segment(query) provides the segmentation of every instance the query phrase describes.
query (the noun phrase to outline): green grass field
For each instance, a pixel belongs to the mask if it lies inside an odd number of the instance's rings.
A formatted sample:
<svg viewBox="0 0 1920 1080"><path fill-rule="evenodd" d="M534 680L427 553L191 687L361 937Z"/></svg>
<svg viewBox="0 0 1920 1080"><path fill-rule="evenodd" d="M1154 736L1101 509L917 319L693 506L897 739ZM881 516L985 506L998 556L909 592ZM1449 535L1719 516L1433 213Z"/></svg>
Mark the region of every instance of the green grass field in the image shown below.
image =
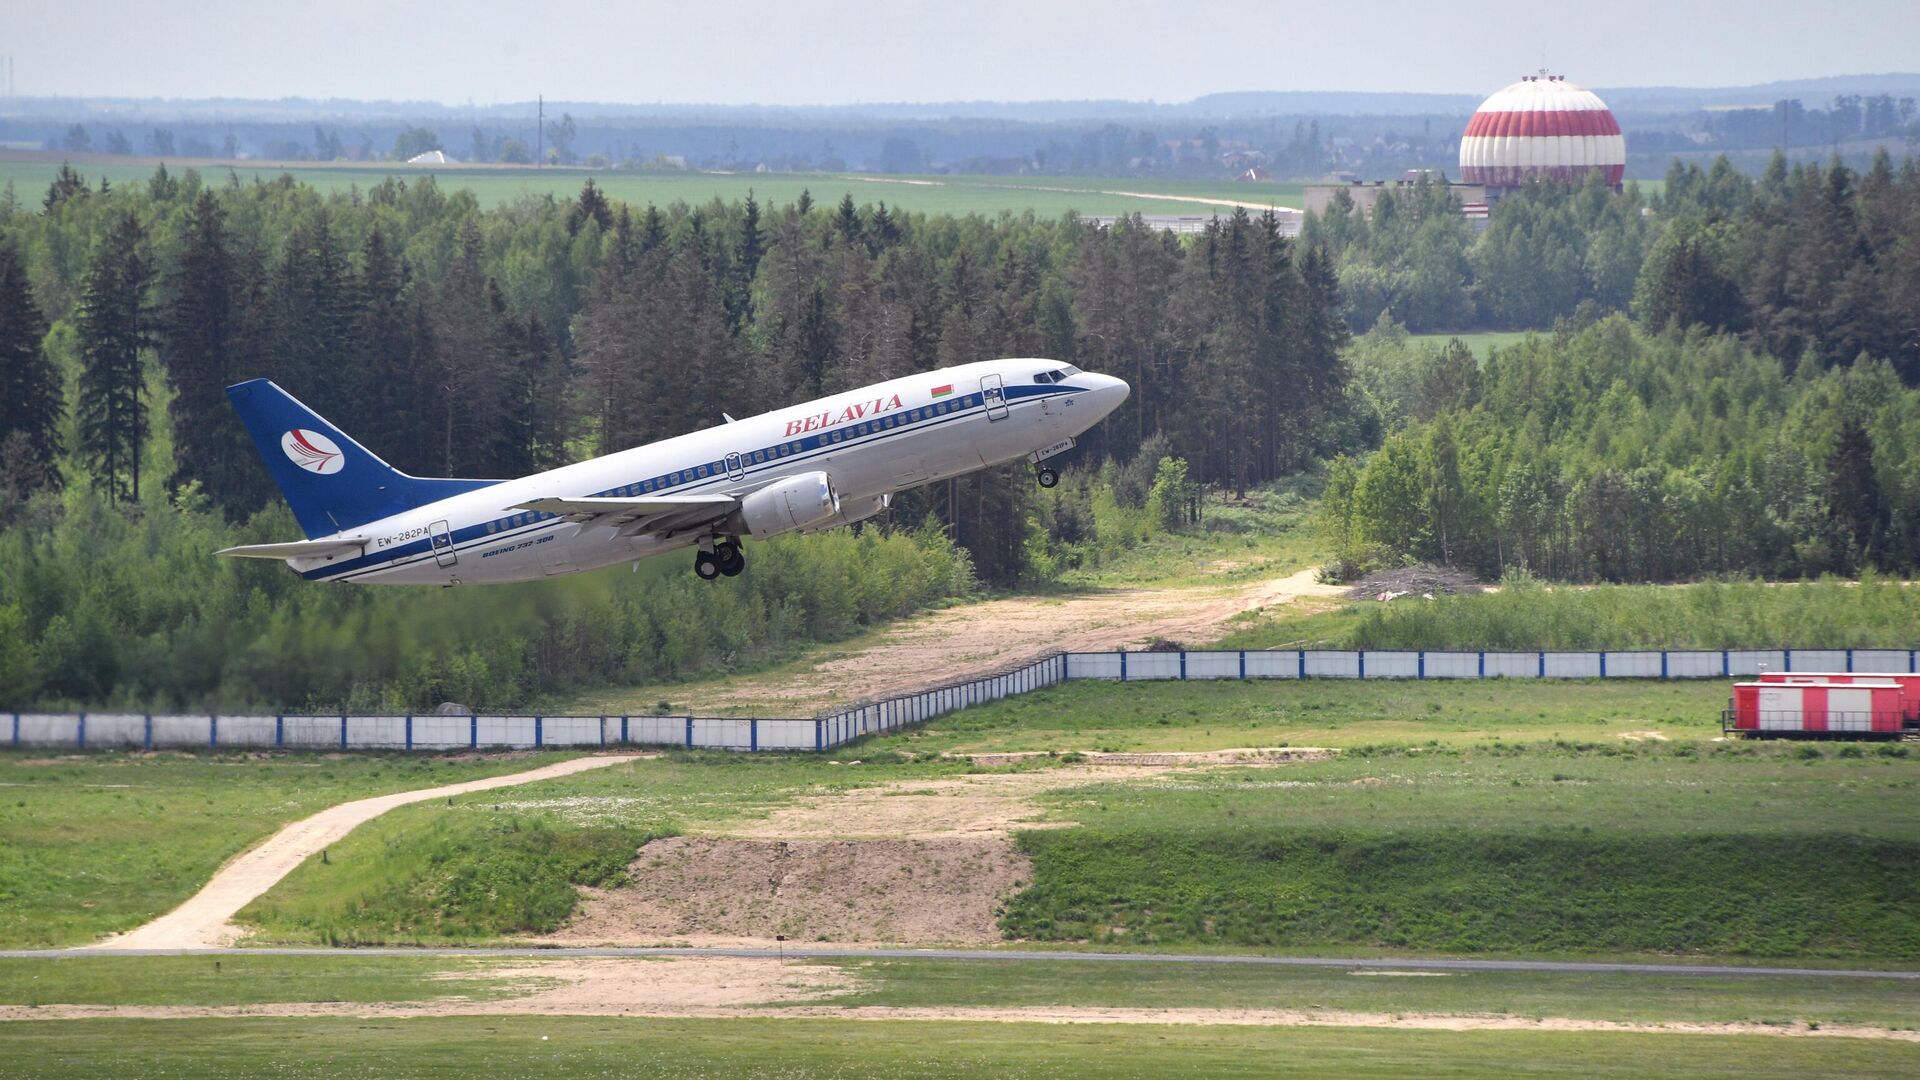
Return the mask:
<svg viewBox="0 0 1920 1080"><path fill-rule="evenodd" d="M477 967L499 968L500 961L426 956L360 955L344 952L337 956L224 955L220 956L139 956L90 955L58 958L0 958L0 1005L214 1006L320 1002L419 1002L457 996L473 1000L489 1000L511 996L543 982L533 971L525 981L461 977Z"/></svg>
<svg viewBox="0 0 1920 1080"><path fill-rule="evenodd" d="M1530 741L1556 738L1618 741L1623 734L1656 730L1671 738L1702 739L1720 735L1719 716L1729 694L1725 683L1715 680L1686 681L1368 680L1313 679L1113 684L1081 680L942 717L887 744L920 752L1205 750L1255 746L1358 746L1380 743L1483 744L1493 740Z"/></svg>
<svg viewBox="0 0 1920 1080"><path fill-rule="evenodd" d="M311 1019L112 1020L10 1023L0 1044L0 1073L23 1078L186 1075L205 1077L545 1077L754 1078L975 1077L1121 1080L1173 1076L1262 1077L1294 1073L1376 1076L1860 1077L1910 1075L1920 1066L1920 1051L1913 1044L1878 1040L1569 1032L1441 1032L1346 1028L1272 1028L746 1019L720 1020L418 1017L397 1020Z"/></svg>
<svg viewBox="0 0 1920 1080"><path fill-rule="evenodd" d="M741 200L751 191L764 207L789 204L807 191L816 204L832 205L850 192L858 204L878 203L917 213L993 216L1004 212L1054 218L1073 210L1087 215L1229 213L1231 208L1180 199L1210 199L1298 207L1302 196L1298 185L981 176L910 177L843 173L643 173L514 167L412 167L390 164L361 165L301 164L269 167L188 160L168 164L171 171L195 167L213 181L224 182L231 171L242 183L267 182L287 173L325 193L369 188L388 175L412 178L431 174L444 190L470 189L482 207L499 205L530 194L572 199L589 177L612 198L639 205ZM57 162L0 160L0 185L12 182L21 201L34 205L59 168ZM144 182L154 171L153 163L87 163L75 166L95 186L103 176L115 185ZM1163 199L1101 192L1125 192L1179 197Z"/></svg>
<svg viewBox="0 0 1920 1080"><path fill-rule="evenodd" d="M0 754L0 943L8 948L79 944L138 925L167 911L197 890L221 863L284 824L333 804L356 798L527 770L574 754L510 755L467 759L417 755L127 754L108 752L53 757L12 751Z"/></svg>

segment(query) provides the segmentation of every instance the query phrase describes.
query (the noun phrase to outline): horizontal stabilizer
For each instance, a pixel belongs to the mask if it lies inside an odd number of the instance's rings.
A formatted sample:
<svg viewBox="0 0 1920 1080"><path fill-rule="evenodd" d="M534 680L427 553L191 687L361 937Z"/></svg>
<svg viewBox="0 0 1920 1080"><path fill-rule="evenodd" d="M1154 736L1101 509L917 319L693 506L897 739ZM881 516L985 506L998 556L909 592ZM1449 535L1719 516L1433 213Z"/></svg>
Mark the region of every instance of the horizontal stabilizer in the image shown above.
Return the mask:
<svg viewBox="0 0 1920 1080"><path fill-rule="evenodd" d="M293 559L298 558L331 560L337 557L357 557L364 552L368 537L342 538L241 546L220 550L217 555L231 557L271 559Z"/></svg>

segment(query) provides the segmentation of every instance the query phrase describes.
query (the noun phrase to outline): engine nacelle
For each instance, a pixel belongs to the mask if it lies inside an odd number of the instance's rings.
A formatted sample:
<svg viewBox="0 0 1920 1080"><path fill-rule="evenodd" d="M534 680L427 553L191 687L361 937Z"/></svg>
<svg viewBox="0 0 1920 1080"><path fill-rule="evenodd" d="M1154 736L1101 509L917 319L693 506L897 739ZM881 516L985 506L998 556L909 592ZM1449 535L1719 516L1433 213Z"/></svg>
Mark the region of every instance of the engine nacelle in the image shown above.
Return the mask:
<svg viewBox="0 0 1920 1080"><path fill-rule="evenodd" d="M744 497L738 512L743 532L757 536L767 536L821 525L841 513L841 503L826 472L814 471L779 480Z"/></svg>
<svg viewBox="0 0 1920 1080"><path fill-rule="evenodd" d="M891 504L891 493L842 502L840 511L825 520L806 527L801 531L814 532L836 527L853 524L871 517L889 508Z"/></svg>

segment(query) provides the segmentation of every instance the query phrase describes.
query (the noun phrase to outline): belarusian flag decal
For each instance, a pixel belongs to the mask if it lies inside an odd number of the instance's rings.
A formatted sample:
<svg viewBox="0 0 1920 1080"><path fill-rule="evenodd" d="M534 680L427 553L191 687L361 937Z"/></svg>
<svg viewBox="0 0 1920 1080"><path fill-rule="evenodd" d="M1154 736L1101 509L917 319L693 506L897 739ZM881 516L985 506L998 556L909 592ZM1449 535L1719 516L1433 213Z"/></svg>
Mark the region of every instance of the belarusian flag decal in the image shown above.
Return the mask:
<svg viewBox="0 0 1920 1080"><path fill-rule="evenodd" d="M951 383L933 388L932 393L932 398L938 398L949 395L953 392L953 387Z"/></svg>

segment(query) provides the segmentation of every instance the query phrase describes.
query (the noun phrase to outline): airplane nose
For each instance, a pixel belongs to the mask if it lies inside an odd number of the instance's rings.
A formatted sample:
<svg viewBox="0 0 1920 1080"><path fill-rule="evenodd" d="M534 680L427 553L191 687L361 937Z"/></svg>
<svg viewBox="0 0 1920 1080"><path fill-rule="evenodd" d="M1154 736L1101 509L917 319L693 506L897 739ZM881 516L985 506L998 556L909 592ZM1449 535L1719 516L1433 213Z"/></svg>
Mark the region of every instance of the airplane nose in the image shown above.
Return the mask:
<svg viewBox="0 0 1920 1080"><path fill-rule="evenodd" d="M1118 378L1102 374L1089 373L1084 376L1092 381L1092 395L1099 407L1099 411L1103 416L1118 408L1130 394L1130 385Z"/></svg>

